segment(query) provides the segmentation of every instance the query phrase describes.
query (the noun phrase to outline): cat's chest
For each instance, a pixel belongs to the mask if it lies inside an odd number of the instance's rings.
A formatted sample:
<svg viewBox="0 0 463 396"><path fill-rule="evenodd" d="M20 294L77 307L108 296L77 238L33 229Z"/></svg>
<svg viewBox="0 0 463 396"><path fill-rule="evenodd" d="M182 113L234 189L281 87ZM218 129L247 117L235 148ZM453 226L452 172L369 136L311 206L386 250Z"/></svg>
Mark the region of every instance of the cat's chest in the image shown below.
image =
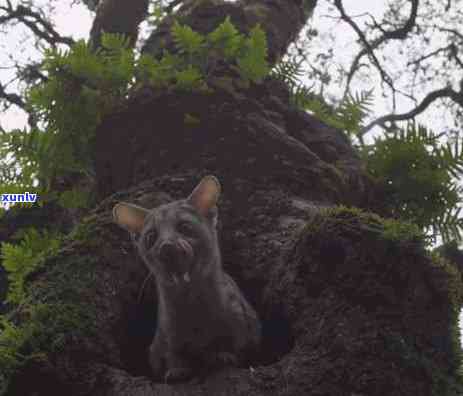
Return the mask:
<svg viewBox="0 0 463 396"><path fill-rule="evenodd" d="M218 282L214 285L203 285L198 289L193 289L188 292L171 294L164 295L165 300L161 304L159 313L160 319L160 324L168 334L176 337L192 339L194 341L199 342L206 339L215 337L219 334L227 334L231 332L232 311L230 313L231 303L231 292L228 285L223 282Z"/></svg>

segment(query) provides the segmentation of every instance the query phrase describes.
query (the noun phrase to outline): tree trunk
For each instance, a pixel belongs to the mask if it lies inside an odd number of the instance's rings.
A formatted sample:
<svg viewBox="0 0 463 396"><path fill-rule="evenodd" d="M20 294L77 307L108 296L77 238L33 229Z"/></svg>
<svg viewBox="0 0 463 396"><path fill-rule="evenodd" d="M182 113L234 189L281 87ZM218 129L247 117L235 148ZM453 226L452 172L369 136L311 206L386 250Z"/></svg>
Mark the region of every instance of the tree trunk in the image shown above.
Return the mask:
<svg viewBox="0 0 463 396"><path fill-rule="evenodd" d="M366 209L375 205L374 187L364 172L363 164L345 135L290 105L286 88L271 78L246 90L215 86L213 95L161 93L145 87L130 99L124 107L103 121L98 130L96 158L98 193L102 201L74 231L59 254L48 259L42 269L29 277L27 287L33 301L47 303L53 309L36 312L17 312L18 322L36 323L32 338L22 351L28 357L11 380L7 395L48 395L52 394L132 396L153 395L426 395L440 394L457 395L461 389L457 375L459 361L456 311L461 301L461 278L447 262L430 260L413 228L385 220L374 215L336 205L356 206ZM196 382L169 386L150 380L146 350L156 329L156 295L153 281L143 282L148 274L125 232L112 223L111 210L118 201L129 201L149 208L186 196L204 174L215 174L225 188L219 206L219 234L225 270L233 276L263 321L263 345L248 367L219 370ZM304 1L243 1L236 3L208 0L187 3L178 11L184 22L209 32L229 14L234 24L246 31L258 21L268 33L271 62L277 61L305 22L316 2ZM144 45L144 51L158 55L161 39L169 47L168 32L172 21L169 17Z"/></svg>

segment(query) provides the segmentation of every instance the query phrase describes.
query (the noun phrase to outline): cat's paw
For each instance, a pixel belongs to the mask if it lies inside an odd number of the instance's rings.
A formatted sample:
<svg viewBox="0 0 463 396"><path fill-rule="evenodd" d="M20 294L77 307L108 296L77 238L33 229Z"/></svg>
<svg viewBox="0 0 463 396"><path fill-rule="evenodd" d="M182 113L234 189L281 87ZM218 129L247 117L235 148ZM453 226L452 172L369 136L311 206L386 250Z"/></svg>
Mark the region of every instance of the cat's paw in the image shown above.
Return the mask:
<svg viewBox="0 0 463 396"><path fill-rule="evenodd" d="M193 370L189 368L171 368L166 372L165 377L165 383L171 384L174 383L185 382L192 378L193 376Z"/></svg>

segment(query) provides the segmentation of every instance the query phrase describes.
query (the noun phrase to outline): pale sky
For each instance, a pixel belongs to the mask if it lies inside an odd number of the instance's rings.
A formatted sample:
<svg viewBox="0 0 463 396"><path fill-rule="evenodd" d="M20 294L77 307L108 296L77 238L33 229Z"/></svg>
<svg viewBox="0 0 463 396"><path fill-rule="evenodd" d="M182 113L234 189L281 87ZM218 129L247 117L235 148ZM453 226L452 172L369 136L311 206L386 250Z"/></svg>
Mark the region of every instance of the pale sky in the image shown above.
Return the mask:
<svg viewBox="0 0 463 396"><path fill-rule="evenodd" d="M335 31L337 43L336 51L340 59L344 59L347 66L354 53L353 48L357 48L355 42L356 37L351 28L346 23L325 17L327 3L320 0L311 23L319 30L319 35L315 44L323 48L323 39ZM86 7L78 5L71 5L72 0L63 0L59 2L52 0L51 3L55 5L54 18L57 30L63 34L72 36L74 39L87 38L93 17ZM6 66L12 64L8 57L10 53L15 59L24 62L29 58L36 59L39 55L32 45L30 40L24 41L29 32L19 25L9 31L7 37L0 44L0 65ZM368 8L365 1L351 0L344 0L345 11L350 15L359 15L367 11L379 19L382 14L386 0L368 1ZM22 111L13 107L7 112L0 115L0 124L4 129L23 128L26 123L26 118ZM438 130L440 126L451 121L448 114L437 113L432 110L420 119ZM377 117L390 112L387 101L376 94L374 112ZM13 78L11 71L0 68L0 77L3 82L8 81ZM410 101L402 99L399 103L400 112L408 111L413 105ZM369 87L371 83L379 80L372 72L372 76L365 76L365 88ZM50 0L35 0L35 4L42 4L46 7ZM460 329L463 334L463 312L460 316ZM341 91L332 90L331 94L338 97ZM13 5L19 0L12 0ZM358 88L362 88L360 81ZM398 64L401 59L397 59ZM11 87L15 87L14 82Z"/></svg>

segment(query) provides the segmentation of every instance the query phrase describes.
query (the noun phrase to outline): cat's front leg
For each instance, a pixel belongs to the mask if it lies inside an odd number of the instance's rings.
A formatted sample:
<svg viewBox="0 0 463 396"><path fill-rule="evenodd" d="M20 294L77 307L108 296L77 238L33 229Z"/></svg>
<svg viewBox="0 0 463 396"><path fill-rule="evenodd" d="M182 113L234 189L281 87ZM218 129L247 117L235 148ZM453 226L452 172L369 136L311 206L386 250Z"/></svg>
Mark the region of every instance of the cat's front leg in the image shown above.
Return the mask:
<svg viewBox="0 0 463 396"><path fill-rule="evenodd" d="M173 349L169 349L167 356L167 371L165 375L165 383L171 383L184 382L190 379L194 376L194 372L189 363L185 358L183 358L179 352Z"/></svg>
<svg viewBox="0 0 463 396"><path fill-rule="evenodd" d="M163 379L163 375L166 369L167 342L164 335L158 330L149 349L149 362L151 367L152 373L154 378L159 380Z"/></svg>

